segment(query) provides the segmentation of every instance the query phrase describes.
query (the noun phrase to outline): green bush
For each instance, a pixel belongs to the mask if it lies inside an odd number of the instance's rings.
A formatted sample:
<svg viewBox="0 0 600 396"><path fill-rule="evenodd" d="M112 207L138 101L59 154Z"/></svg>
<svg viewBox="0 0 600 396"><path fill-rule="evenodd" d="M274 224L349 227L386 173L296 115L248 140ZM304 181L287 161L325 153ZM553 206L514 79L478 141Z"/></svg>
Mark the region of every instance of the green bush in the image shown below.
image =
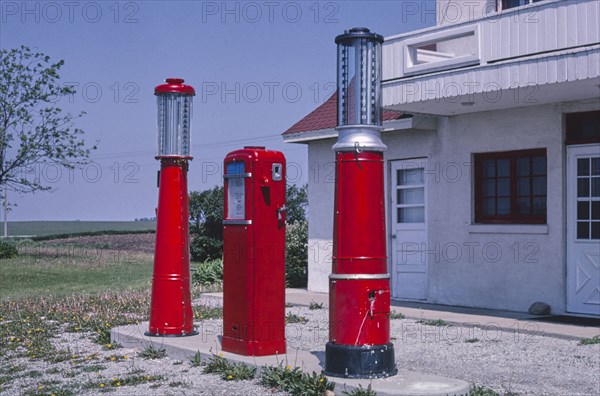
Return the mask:
<svg viewBox="0 0 600 396"><path fill-rule="evenodd" d="M198 285L212 285L221 284L223 280L223 259L218 259L216 260L208 261L200 264L195 267L195 270L192 276L192 283Z"/></svg>
<svg viewBox="0 0 600 396"><path fill-rule="evenodd" d="M190 253L192 261L204 262L210 260L221 259L223 250L223 241L215 238L208 235L194 232L191 236Z"/></svg>
<svg viewBox="0 0 600 396"><path fill-rule="evenodd" d="M0 259L7 259L15 257L18 255L18 251L16 247L13 245L9 243L0 241Z"/></svg>
<svg viewBox="0 0 600 396"><path fill-rule="evenodd" d="M289 287L306 287L307 283L308 242L308 223L305 221L298 221L291 224L287 224L286 229L286 282Z"/></svg>

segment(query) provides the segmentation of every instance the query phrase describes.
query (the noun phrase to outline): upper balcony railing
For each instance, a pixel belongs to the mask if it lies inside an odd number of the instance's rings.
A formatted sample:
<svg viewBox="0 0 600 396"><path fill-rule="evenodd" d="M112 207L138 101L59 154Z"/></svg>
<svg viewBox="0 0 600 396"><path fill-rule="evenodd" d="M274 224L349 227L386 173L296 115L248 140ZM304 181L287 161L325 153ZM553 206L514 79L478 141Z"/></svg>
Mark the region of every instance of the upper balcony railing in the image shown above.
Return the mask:
<svg viewBox="0 0 600 396"><path fill-rule="evenodd" d="M383 81L387 81L459 68L467 66L492 64L537 55L542 55L554 52L573 50L600 43L600 2L596 0L550 0L498 12L479 18L452 25L444 25L386 38L383 48Z"/></svg>

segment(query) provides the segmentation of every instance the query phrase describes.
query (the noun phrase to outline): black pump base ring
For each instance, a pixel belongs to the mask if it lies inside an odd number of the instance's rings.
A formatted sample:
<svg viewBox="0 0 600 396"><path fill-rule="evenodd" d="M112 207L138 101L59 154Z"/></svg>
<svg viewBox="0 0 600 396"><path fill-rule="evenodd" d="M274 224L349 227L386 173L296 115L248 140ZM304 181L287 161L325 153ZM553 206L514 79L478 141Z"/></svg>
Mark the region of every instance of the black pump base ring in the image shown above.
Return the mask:
<svg viewBox="0 0 600 396"><path fill-rule="evenodd" d="M384 378L396 375L398 371L396 367L394 349L392 343L381 345L370 345L360 346L337 344L329 342L326 344L325 359L325 368L324 373L329 376L348 378Z"/></svg>

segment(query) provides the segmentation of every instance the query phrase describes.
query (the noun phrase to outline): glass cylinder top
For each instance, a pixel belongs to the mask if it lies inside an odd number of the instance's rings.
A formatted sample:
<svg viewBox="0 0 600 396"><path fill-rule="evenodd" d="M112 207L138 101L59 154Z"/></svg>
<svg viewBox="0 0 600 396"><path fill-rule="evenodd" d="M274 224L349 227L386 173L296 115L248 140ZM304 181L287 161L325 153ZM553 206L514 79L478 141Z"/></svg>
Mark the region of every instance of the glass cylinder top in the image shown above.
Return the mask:
<svg viewBox="0 0 600 396"><path fill-rule="evenodd" d="M166 80L166 84L160 85L155 88L155 95L157 96L158 116L158 157L190 157L190 132L192 109L192 99L195 94L193 87L183 84L184 80L176 78L170 78Z"/></svg>
<svg viewBox="0 0 600 396"><path fill-rule="evenodd" d="M366 125L381 126L381 45L384 40L382 36L371 32L366 28L354 28L335 38L337 46L338 126L355 125Z"/></svg>

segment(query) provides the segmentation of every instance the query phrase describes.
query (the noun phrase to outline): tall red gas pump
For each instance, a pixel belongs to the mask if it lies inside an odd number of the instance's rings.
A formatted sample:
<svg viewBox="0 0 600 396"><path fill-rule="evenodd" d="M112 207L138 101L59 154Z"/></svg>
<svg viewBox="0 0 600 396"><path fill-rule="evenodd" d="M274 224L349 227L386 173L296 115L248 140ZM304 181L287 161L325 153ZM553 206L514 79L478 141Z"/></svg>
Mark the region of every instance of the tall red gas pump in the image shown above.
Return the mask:
<svg viewBox="0 0 600 396"><path fill-rule="evenodd" d="M285 328L285 198L286 188L284 155L277 151L267 150L263 147L246 147L228 154L224 161L224 234L223 329L222 350L248 356L286 354Z"/></svg>
<svg viewBox="0 0 600 396"><path fill-rule="evenodd" d="M393 376L397 373L393 345L390 341L390 278L387 269L384 193L384 168L383 151L387 150L381 139L381 47L383 37L364 28L354 28L336 37L338 66L337 74L338 88L338 141L333 147L336 157L332 272L329 278L329 341L326 345L325 373L332 376L352 378L372 378Z"/></svg>
<svg viewBox="0 0 600 396"><path fill-rule="evenodd" d="M145 334L149 336L187 336L197 334L193 326L193 315L191 303L189 253L189 234L188 229L189 219L187 179L188 161L192 159L190 155L190 126L194 88L184 84L184 79L168 78L165 83L154 88L158 106L158 154L155 158L161 161L161 169L159 175L159 196L151 306L149 329Z"/></svg>

